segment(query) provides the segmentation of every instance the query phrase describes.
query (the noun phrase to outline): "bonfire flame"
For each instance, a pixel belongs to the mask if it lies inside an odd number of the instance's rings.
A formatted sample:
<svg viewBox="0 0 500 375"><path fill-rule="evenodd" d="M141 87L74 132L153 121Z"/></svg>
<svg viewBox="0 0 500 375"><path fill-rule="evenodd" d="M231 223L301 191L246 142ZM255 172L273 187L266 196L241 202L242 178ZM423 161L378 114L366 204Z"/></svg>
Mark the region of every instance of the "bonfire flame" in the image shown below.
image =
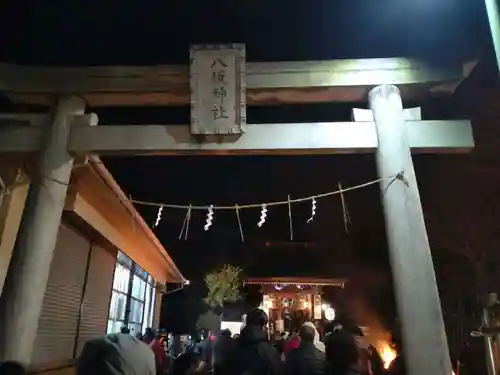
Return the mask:
<svg viewBox="0 0 500 375"><path fill-rule="evenodd" d="M377 344L377 350L383 362L384 368L384 369L388 369L393 360L397 357L397 353L395 349L386 341L379 341Z"/></svg>
<svg viewBox="0 0 500 375"><path fill-rule="evenodd" d="M388 342L384 341L378 341L377 346L377 351L382 360L384 368L386 371L390 366L390 365L394 360L397 356L397 352L396 351ZM452 371L452 375L456 375L455 371Z"/></svg>

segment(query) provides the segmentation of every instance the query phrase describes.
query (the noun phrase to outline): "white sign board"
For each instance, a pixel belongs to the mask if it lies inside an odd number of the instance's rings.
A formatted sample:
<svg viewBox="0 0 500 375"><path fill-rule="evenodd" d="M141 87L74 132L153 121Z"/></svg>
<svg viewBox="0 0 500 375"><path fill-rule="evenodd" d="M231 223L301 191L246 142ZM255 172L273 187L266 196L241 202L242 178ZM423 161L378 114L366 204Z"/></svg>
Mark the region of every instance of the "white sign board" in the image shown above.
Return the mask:
<svg viewBox="0 0 500 375"><path fill-rule="evenodd" d="M236 334L240 334L242 323L240 322L222 321L221 324L221 330L228 329L231 331L232 335Z"/></svg>
<svg viewBox="0 0 500 375"><path fill-rule="evenodd" d="M225 135L243 133L246 125L246 91L245 68L245 50L244 45L238 44L230 45L214 45L192 46L190 52L190 91L191 113L191 133L207 135L214 134Z"/></svg>

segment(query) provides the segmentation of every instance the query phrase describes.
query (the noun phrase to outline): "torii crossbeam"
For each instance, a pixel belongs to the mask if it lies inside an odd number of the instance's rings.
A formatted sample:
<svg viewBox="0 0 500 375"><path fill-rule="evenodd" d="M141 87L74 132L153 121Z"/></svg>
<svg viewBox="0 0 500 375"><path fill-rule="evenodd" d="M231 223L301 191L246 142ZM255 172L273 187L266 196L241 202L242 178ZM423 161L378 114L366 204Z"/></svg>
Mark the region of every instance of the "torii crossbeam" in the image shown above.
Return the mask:
<svg viewBox="0 0 500 375"><path fill-rule="evenodd" d="M249 69L249 89L250 103L303 102L341 100L358 100L368 95L370 110L354 110L354 122L295 124L248 124L246 133L238 136L209 136L202 138L191 136L188 126L142 125L95 126L98 118L94 115L84 115L85 104L81 99L61 97L53 119L44 115L8 114L0 116L0 153L40 152L39 174L43 180L34 182L33 188L0 302L0 359L24 360L31 357L41 305L74 156L90 154L159 154L172 155L187 154L321 154L375 152L379 177L393 176L403 171L404 178L391 184L385 178L381 184L387 235L398 307L401 320L409 375L433 374L448 375L452 373L439 298L411 152L469 152L474 146L470 122L465 120L441 121L421 121L419 109L403 110L401 92L414 98L426 93L452 89L463 77L460 69L446 67L430 68L424 64L403 59L378 59L343 62L253 64ZM167 105L187 103L185 81L179 78L186 69L162 67L163 71L177 71L177 78L156 82L151 74L152 68L122 68L89 68L71 72L17 67L0 68L0 89L7 91L14 101L44 103L51 94L63 92L67 94L79 93L94 104L143 105L154 96L156 104ZM102 77L106 70L115 77ZM116 73L129 78L116 79ZM23 126L19 121L34 124ZM141 81L138 77L150 77Z"/></svg>
<svg viewBox="0 0 500 375"><path fill-rule="evenodd" d="M72 127L68 142L67 149L71 154L126 155L165 155L188 154L215 155L256 155L336 154L341 153L374 153L378 146L378 141L376 127L373 121L353 122L264 124L249 124L245 134L241 136L209 136L201 141L190 134L188 125L133 125L77 126ZM473 139L469 120L431 121L407 120L406 125L409 146L415 153L438 153L465 152L473 148ZM0 126L0 152L39 152L45 136L45 128L38 126ZM82 119L92 119L87 114Z"/></svg>

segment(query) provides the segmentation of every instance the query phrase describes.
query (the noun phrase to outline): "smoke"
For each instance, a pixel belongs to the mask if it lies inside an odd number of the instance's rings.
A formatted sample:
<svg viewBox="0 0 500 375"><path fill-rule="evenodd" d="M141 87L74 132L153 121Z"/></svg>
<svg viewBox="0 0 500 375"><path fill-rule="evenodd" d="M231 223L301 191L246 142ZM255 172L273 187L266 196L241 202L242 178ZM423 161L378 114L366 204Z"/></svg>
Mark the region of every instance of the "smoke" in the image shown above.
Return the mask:
<svg viewBox="0 0 500 375"><path fill-rule="evenodd" d="M350 295L348 306L351 316L364 330L366 339L370 345L376 349L383 363L384 368L387 369L395 358L398 355L392 345L392 340L390 331L384 326L383 321L376 309L370 305L368 296L373 296L377 290L382 287L383 283L372 283L364 284L365 288L359 288L359 283L357 289L354 289Z"/></svg>
<svg viewBox="0 0 500 375"><path fill-rule="evenodd" d="M346 295L347 299L346 303L350 315L358 325L364 328L366 337L369 343L380 352L383 346L385 347L391 343L391 334L384 324L379 312L372 306L372 300L376 298L383 294L391 293L390 286L391 288L390 278L383 273L372 269L365 269L357 273L349 282Z"/></svg>
<svg viewBox="0 0 500 375"><path fill-rule="evenodd" d="M362 296L357 295L350 298L349 303L349 308L352 313L352 317L357 323L365 329L365 335L369 343L378 350L380 345L385 345L391 342L391 334L389 330L385 328L380 317L376 310L370 307Z"/></svg>

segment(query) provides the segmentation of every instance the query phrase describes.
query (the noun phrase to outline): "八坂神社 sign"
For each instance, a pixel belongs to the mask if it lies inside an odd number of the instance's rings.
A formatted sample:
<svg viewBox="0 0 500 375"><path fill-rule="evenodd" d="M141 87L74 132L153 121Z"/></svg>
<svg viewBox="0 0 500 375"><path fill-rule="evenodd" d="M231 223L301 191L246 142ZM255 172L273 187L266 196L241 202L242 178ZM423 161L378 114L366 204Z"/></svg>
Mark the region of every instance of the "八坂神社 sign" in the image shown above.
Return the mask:
<svg viewBox="0 0 500 375"><path fill-rule="evenodd" d="M190 67L190 91L191 113L191 133L205 135L214 134L223 135L244 133L246 122L246 93L245 70L245 49L243 45L234 44L232 45L220 45L192 46L190 53L191 60Z"/></svg>

